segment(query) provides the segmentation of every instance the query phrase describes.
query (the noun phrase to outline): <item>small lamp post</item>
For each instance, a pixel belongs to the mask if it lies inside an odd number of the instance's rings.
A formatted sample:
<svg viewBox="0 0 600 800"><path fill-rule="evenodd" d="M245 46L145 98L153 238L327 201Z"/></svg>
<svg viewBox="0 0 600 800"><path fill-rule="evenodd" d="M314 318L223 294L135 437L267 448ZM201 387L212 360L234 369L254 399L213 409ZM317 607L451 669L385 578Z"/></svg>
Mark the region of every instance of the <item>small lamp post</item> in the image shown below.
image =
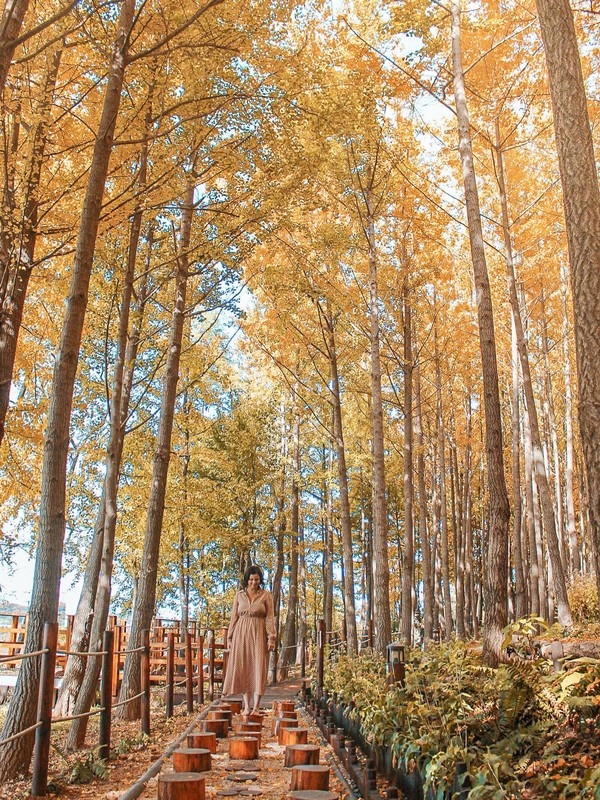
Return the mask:
<svg viewBox="0 0 600 800"><path fill-rule="evenodd" d="M398 684L404 687L405 679L405 646L395 642L387 645L387 659L388 685Z"/></svg>

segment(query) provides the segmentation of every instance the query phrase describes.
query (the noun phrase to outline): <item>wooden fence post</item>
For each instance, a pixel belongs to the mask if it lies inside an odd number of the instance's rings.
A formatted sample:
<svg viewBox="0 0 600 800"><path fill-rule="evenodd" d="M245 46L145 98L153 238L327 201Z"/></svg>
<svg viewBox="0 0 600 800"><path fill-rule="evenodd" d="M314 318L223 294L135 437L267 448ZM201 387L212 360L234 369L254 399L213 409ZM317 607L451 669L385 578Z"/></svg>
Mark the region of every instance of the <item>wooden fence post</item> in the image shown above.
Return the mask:
<svg viewBox="0 0 600 800"><path fill-rule="evenodd" d="M306 663L307 647L307 643L306 636L303 636L301 642L301 678L306 678Z"/></svg>
<svg viewBox="0 0 600 800"><path fill-rule="evenodd" d="M326 625L325 620L322 619L318 621L317 634L317 694L319 699L322 695L324 683L324 658L326 634Z"/></svg>
<svg viewBox="0 0 600 800"><path fill-rule="evenodd" d="M142 643L143 649L141 655L141 690L143 693L141 697L141 732L149 736L150 734L150 630L146 629L142 631Z"/></svg>
<svg viewBox="0 0 600 800"><path fill-rule="evenodd" d="M108 761L110 756L111 725L112 703L112 677L114 642L114 632L110 630L105 630L103 636L103 650L101 671L100 690L101 700L100 698L101 711L99 717L99 758Z"/></svg>
<svg viewBox="0 0 600 800"><path fill-rule="evenodd" d="M173 716L174 694L174 671L175 649L175 637L173 631L169 631L167 638L166 683L165 690L166 694L165 703L165 711L167 720Z"/></svg>
<svg viewBox="0 0 600 800"><path fill-rule="evenodd" d="M368 622L368 634L367 632L368 640L368 647L373 650L374 642L374 623L371 618Z"/></svg>
<svg viewBox="0 0 600 800"><path fill-rule="evenodd" d="M31 791L33 797L47 796L48 769L51 732L51 724L54 699L54 688L57 642L58 638L58 622L46 622L44 626L43 641L43 650L38 697L37 722L42 724L35 730L35 738L33 762L33 773Z"/></svg>
<svg viewBox="0 0 600 800"><path fill-rule="evenodd" d="M193 713L194 707L193 676L192 642L192 638L188 629L184 633L185 651L186 689L187 712L190 714Z"/></svg>
<svg viewBox="0 0 600 800"><path fill-rule="evenodd" d="M198 680L198 702L199 706L204 705L204 637L200 634L197 639L197 649L198 647L197 656Z"/></svg>
<svg viewBox="0 0 600 800"><path fill-rule="evenodd" d="M214 688L215 666L215 632L211 629L209 632L209 695L211 703L214 699Z"/></svg>
<svg viewBox="0 0 600 800"><path fill-rule="evenodd" d="M121 625L117 624L114 627L114 662L112 674L112 693L113 697L117 696L119 689L120 666L121 656L120 652L123 648L123 629Z"/></svg>

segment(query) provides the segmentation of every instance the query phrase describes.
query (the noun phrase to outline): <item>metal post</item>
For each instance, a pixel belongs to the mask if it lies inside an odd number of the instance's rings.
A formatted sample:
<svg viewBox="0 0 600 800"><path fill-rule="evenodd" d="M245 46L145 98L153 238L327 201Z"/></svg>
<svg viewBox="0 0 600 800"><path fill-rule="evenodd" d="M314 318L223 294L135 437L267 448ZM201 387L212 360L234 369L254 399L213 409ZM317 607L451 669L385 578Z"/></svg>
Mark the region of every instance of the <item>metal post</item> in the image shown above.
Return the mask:
<svg viewBox="0 0 600 800"><path fill-rule="evenodd" d="M103 652L101 668L100 691L100 699L101 711L99 717L99 758L108 761L110 756L111 726L112 698L112 677L114 642L114 632L111 630L105 630L103 636Z"/></svg>
<svg viewBox="0 0 600 800"><path fill-rule="evenodd" d="M189 631L187 629L184 634L185 650L186 687L186 694L187 712L191 714L194 709L193 675L192 644L192 639Z"/></svg>
<svg viewBox="0 0 600 800"><path fill-rule="evenodd" d="M38 697L37 722L42 724L35 730L35 738L33 762L33 773L31 791L33 797L47 796L48 770L51 730L57 643L58 637L58 622L46 622L44 626L43 641L43 650Z"/></svg>
<svg viewBox="0 0 600 800"><path fill-rule="evenodd" d="M167 647L166 682L165 690L166 694L165 703L165 711L167 720L173 716L174 696L174 671L175 649L175 639L173 631L169 631L167 638Z"/></svg>
<svg viewBox="0 0 600 800"><path fill-rule="evenodd" d="M141 732L149 736L150 734L150 630L146 629L142 631L142 643L143 649L141 655L140 670L141 668L141 690L143 693L141 697Z"/></svg>

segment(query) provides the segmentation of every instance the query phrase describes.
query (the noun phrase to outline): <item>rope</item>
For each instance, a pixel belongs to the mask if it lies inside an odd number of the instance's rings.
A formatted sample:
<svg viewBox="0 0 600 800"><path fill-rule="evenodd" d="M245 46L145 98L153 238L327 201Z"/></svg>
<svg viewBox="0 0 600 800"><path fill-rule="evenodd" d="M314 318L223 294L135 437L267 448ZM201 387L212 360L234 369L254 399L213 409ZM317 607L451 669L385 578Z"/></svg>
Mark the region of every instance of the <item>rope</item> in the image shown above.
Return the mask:
<svg viewBox="0 0 600 800"><path fill-rule="evenodd" d="M125 655L131 653L142 652L146 649L145 648L142 644L142 646L136 648L119 651L115 651L113 655Z"/></svg>
<svg viewBox="0 0 600 800"><path fill-rule="evenodd" d="M9 662L17 660L21 660L51 652L47 649L43 649L41 650L31 652L15 654L11 656L0 657L0 663Z"/></svg>
<svg viewBox="0 0 600 800"><path fill-rule="evenodd" d="M21 731L20 732L0 741L0 746L4 745L21 737L35 730L43 725L42 721L35 724Z"/></svg>
<svg viewBox="0 0 600 800"><path fill-rule="evenodd" d="M90 657L103 656L108 654L108 651L57 651L57 655L64 656L86 657Z"/></svg>
<svg viewBox="0 0 600 800"><path fill-rule="evenodd" d="M142 691L137 694L123 701L121 701L112 705L113 710L114 709L123 706L143 696L146 692Z"/></svg>
<svg viewBox="0 0 600 800"><path fill-rule="evenodd" d="M65 722L83 718L90 717L94 715L99 714L106 710L104 707L99 709L91 711L69 716L57 718L51 720L52 724Z"/></svg>

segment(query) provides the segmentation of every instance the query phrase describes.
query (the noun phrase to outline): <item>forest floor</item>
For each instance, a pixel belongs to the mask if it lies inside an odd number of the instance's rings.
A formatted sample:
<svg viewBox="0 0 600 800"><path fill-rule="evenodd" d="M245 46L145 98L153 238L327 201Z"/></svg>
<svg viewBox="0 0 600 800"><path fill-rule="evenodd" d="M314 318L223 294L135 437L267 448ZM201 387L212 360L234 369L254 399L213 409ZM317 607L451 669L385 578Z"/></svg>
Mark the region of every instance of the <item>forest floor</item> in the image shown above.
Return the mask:
<svg viewBox="0 0 600 800"><path fill-rule="evenodd" d="M71 800L118 800L124 792L137 782L175 740L200 716L198 712L189 716L183 707L176 708L174 717L166 721L163 709L154 709L151 738L145 739L139 734L139 722L114 721L112 732L113 755L105 768L105 775L96 778L94 770L102 772L103 764L97 760L94 750L84 750L74 754L65 754L60 744L66 735L66 725L54 731L50 758L49 793ZM206 800L218 800L222 796L262 796L266 800L282 800L289 796L290 770L283 766L285 748L278 745L272 730L273 711L267 707L264 711L262 738L259 759L251 762L230 761L228 753L228 740L218 740L218 753L212 756L212 769L205 773ZM0 800L23 800L30 797L31 778L23 779L0 786ZM326 763L332 756L330 749L323 744L318 731L309 718L300 711L301 725L309 728L308 743L321 744L321 763ZM157 796L158 776L153 776L139 796L143 800L154 800ZM330 789L345 798L348 790L332 771L330 777ZM233 776L243 770L255 776L244 781L234 780ZM166 758L161 765L161 772L172 771L172 758ZM90 724L88 740L93 741L98 733ZM275 691L275 697L285 697L285 689ZM265 705L271 701L267 696Z"/></svg>

